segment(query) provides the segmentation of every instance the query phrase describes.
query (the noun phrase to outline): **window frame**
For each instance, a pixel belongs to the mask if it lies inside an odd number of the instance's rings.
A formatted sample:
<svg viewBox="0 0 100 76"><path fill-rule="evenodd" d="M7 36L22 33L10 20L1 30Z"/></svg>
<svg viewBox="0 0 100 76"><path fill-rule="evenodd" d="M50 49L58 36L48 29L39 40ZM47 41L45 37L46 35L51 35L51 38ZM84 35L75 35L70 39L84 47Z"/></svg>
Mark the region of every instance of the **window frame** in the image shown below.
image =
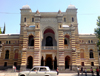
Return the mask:
<svg viewBox="0 0 100 76"><path fill-rule="evenodd" d="M34 18L32 16L32 22L34 22Z"/></svg>
<svg viewBox="0 0 100 76"><path fill-rule="evenodd" d="M64 16L64 22L66 22L66 18Z"/></svg>
<svg viewBox="0 0 100 76"><path fill-rule="evenodd" d="M90 58L94 58L93 50L90 50L89 52Z"/></svg>
<svg viewBox="0 0 100 76"><path fill-rule="evenodd" d="M9 50L6 50L5 55L5 59L9 59ZM8 52L8 53L7 54L7 52Z"/></svg>
<svg viewBox="0 0 100 76"><path fill-rule="evenodd" d="M72 22L74 22L74 18L72 16Z"/></svg>
<svg viewBox="0 0 100 76"><path fill-rule="evenodd" d="M94 62L91 62L91 66L94 66Z"/></svg>
<svg viewBox="0 0 100 76"><path fill-rule="evenodd" d="M26 16L24 19L24 22L26 22Z"/></svg>

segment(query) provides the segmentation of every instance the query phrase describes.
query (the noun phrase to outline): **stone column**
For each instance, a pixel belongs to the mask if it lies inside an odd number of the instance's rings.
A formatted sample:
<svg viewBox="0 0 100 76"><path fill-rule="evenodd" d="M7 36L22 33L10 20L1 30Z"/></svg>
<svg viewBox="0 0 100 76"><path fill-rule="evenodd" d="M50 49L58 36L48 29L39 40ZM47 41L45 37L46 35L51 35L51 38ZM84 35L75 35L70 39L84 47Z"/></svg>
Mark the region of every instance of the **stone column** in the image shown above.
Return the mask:
<svg viewBox="0 0 100 76"><path fill-rule="evenodd" d="M45 61L44 59L44 64L43 64L45 67Z"/></svg>
<svg viewBox="0 0 100 76"><path fill-rule="evenodd" d="M52 61L53 63L53 71L54 69L54 60Z"/></svg>

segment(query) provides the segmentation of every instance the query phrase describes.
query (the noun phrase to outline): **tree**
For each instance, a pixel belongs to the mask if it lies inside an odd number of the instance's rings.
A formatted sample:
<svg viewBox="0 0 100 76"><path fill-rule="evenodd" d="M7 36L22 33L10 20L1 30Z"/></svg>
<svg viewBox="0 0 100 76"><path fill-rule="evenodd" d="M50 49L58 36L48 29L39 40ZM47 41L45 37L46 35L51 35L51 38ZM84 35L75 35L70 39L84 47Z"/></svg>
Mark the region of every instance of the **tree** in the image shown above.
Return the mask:
<svg viewBox="0 0 100 76"><path fill-rule="evenodd" d="M0 34L2 34L1 27L0 28Z"/></svg>
<svg viewBox="0 0 100 76"><path fill-rule="evenodd" d="M97 28L95 30L95 34L99 40L97 44L98 47L100 44L100 16L98 16L97 24Z"/></svg>
<svg viewBox="0 0 100 76"><path fill-rule="evenodd" d="M5 22L4 25L3 34L5 34Z"/></svg>

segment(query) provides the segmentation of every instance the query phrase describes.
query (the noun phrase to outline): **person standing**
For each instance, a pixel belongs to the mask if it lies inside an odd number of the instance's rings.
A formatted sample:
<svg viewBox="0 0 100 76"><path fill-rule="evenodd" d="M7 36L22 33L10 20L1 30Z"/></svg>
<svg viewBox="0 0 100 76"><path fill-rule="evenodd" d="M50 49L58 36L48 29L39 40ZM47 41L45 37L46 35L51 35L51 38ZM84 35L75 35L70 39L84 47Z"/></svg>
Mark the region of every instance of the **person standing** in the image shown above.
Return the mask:
<svg viewBox="0 0 100 76"><path fill-rule="evenodd" d="M16 66L13 65L13 71L16 72Z"/></svg>
<svg viewBox="0 0 100 76"><path fill-rule="evenodd" d="M59 74L59 70L57 66L56 72L57 70L57 76Z"/></svg>
<svg viewBox="0 0 100 76"><path fill-rule="evenodd" d="M79 76L79 69L80 71L79 67L77 67L78 75Z"/></svg>
<svg viewBox="0 0 100 76"><path fill-rule="evenodd" d="M93 68L91 66L90 72L91 70L92 76L94 76Z"/></svg>
<svg viewBox="0 0 100 76"><path fill-rule="evenodd" d="M85 76L87 76L87 72L86 68L84 68Z"/></svg>
<svg viewBox="0 0 100 76"><path fill-rule="evenodd" d="M81 67L81 75L83 76L83 67Z"/></svg>
<svg viewBox="0 0 100 76"><path fill-rule="evenodd" d="M13 64L13 70L15 73L15 66Z"/></svg>
<svg viewBox="0 0 100 76"><path fill-rule="evenodd" d="M97 76L99 76L99 70L97 66L96 70Z"/></svg>
<svg viewBox="0 0 100 76"><path fill-rule="evenodd" d="M15 67L15 73L16 71L16 65Z"/></svg>

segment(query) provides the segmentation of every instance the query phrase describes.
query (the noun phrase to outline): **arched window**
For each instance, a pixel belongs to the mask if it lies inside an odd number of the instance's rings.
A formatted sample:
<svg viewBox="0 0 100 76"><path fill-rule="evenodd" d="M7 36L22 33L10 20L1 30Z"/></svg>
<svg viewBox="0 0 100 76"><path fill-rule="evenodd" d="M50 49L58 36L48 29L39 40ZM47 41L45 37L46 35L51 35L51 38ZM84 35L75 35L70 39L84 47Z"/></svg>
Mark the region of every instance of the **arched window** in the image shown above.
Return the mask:
<svg viewBox="0 0 100 76"><path fill-rule="evenodd" d="M61 24L60 27L61 29Z"/></svg>
<svg viewBox="0 0 100 76"><path fill-rule="evenodd" d="M9 50L7 50L5 54L5 59L9 59Z"/></svg>
<svg viewBox="0 0 100 76"><path fill-rule="evenodd" d="M53 40L51 36L48 36L46 39L46 46L53 46Z"/></svg>
<svg viewBox="0 0 100 76"><path fill-rule="evenodd" d="M90 43L90 40L88 40L88 43Z"/></svg>
<svg viewBox="0 0 100 76"><path fill-rule="evenodd" d="M84 62L81 62L81 66L84 66Z"/></svg>
<svg viewBox="0 0 100 76"><path fill-rule="evenodd" d="M38 29L38 24L37 27Z"/></svg>
<svg viewBox="0 0 100 76"><path fill-rule="evenodd" d="M64 39L64 44L67 45L68 44L66 39Z"/></svg>
<svg viewBox="0 0 100 76"><path fill-rule="evenodd" d="M18 59L18 50L16 50L15 53L14 59Z"/></svg>
<svg viewBox="0 0 100 76"><path fill-rule="evenodd" d="M11 44L10 40L9 43L10 44Z"/></svg>
<svg viewBox="0 0 100 76"><path fill-rule="evenodd" d="M7 62L4 62L4 67L7 67Z"/></svg>
<svg viewBox="0 0 100 76"><path fill-rule="evenodd" d="M2 44L2 41L0 41L0 44Z"/></svg>
<svg viewBox="0 0 100 76"><path fill-rule="evenodd" d="M66 18L64 18L64 22L66 22Z"/></svg>
<svg viewBox="0 0 100 76"><path fill-rule="evenodd" d="M91 40L91 43L93 43L93 40Z"/></svg>
<svg viewBox="0 0 100 76"><path fill-rule="evenodd" d="M84 58L84 50L81 50L80 57L80 58Z"/></svg>
<svg viewBox="0 0 100 76"><path fill-rule="evenodd" d="M24 18L24 22L26 22L26 18Z"/></svg>
<svg viewBox="0 0 100 76"><path fill-rule="evenodd" d="M74 22L74 18L72 16L72 22Z"/></svg>
<svg viewBox="0 0 100 76"><path fill-rule="evenodd" d="M8 41L6 41L6 44L8 44Z"/></svg>
<svg viewBox="0 0 100 76"><path fill-rule="evenodd" d="M34 18L32 18L32 22L34 22Z"/></svg>
<svg viewBox="0 0 100 76"><path fill-rule="evenodd" d="M28 45L30 46L34 46L34 38L31 34L29 37L29 40Z"/></svg>
<svg viewBox="0 0 100 76"><path fill-rule="evenodd" d="M90 58L94 58L93 54L93 50L90 50Z"/></svg>
<svg viewBox="0 0 100 76"><path fill-rule="evenodd" d="M65 47L67 44L68 46L70 42L69 41L70 36L69 35L65 35L64 38L64 43Z"/></svg>
<svg viewBox="0 0 100 76"><path fill-rule="evenodd" d="M94 66L94 62L91 62L91 66Z"/></svg>

